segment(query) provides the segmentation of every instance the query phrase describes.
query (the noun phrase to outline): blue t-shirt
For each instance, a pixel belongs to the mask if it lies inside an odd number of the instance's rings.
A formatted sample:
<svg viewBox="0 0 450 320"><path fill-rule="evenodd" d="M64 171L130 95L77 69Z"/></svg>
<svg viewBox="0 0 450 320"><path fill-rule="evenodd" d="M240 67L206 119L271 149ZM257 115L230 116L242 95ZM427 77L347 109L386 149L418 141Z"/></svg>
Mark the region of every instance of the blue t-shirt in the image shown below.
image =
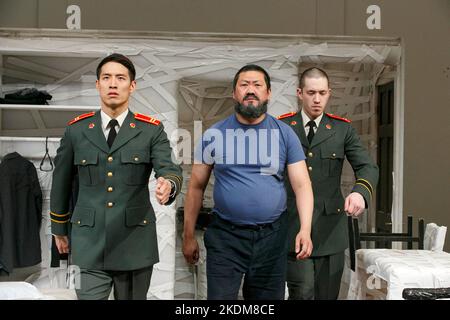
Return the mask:
<svg viewBox="0 0 450 320"><path fill-rule="evenodd" d="M287 198L284 183L286 166L305 159L303 149L297 136L289 126L267 114L265 118L261 123L254 125L246 125L237 121L235 113L227 118L217 123L207 130L202 137L201 146L197 146L195 153L195 162L213 165L215 180L213 195L214 203L214 212L224 219L237 224L261 224L274 222L286 209L286 202Z"/></svg>

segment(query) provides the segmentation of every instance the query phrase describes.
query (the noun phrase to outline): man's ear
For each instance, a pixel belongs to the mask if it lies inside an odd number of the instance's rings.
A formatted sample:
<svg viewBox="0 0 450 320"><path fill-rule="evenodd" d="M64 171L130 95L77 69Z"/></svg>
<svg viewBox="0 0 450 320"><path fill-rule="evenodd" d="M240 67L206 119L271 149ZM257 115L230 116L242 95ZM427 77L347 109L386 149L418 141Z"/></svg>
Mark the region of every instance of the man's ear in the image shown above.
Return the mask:
<svg viewBox="0 0 450 320"><path fill-rule="evenodd" d="M136 88L136 82L134 79L132 82L131 80L130 89L130 93L134 92Z"/></svg>
<svg viewBox="0 0 450 320"><path fill-rule="evenodd" d="M303 92L301 88L297 88L297 95L300 100L303 100L303 95L302 97L303 93Z"/></svg>

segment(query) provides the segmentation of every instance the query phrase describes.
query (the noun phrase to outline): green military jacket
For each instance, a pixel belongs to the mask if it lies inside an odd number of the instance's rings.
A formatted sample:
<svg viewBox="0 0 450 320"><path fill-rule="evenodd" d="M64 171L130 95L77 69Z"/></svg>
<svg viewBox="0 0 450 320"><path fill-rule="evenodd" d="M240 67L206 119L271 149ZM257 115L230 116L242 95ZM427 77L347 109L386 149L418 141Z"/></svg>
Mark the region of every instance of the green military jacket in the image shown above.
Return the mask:
<svg viewBox="0 0 450 320"><path fill-rule="evenodd" d="M356 131L351 125L349 120L325 113L310 145L303 127L301 112L281 115L279 119L291 126L298 136L302 144L306 157L307 166L312 184L314 196L314 208L311 235L313 246L312 257L329 255L344 251L348 246L348 238L347 217L344 211L344 198L341 192L341 177L344 160L346 156L354 171L356 179L352 192L358 192L365 198L366 206L369 204L378 180L378 168L362 144ZM289 250L294 251L295 237L299 229L299 221L294 194L287 178L286 186L288 195L289 239Z"/></svg>
<svg viewBox="0 0 450 320"><path fill-rule="evenodd" d="M156 229L156 217L150 201L148 185L151 172L155 170L155 176L169 178L176 183L177 194L180 190L182 181L181 168L171 161L171 148L162 124L157 119L129 112L120 129L110 150L102 130L100 111L82 115L72 120L67 128L57 151L52 183L50 204L52 233L58 235L67 235L71 223L71 245L72 263L82 268L102 270L133 270L150 266L159 261ZM73 212L69 212L69 203L72 191L72 181L78 172L79 184L78 196ZM175 195L169 201L175 200Z"/></svg>

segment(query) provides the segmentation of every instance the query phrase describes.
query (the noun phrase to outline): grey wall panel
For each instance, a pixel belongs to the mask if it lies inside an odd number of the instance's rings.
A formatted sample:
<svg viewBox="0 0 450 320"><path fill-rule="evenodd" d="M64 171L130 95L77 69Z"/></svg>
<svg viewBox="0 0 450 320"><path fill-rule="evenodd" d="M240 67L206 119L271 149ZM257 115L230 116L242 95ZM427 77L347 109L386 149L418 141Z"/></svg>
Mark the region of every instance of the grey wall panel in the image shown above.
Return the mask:
<svg viewBox="0 0 450 320"><path fill-rule="evenodd" d="M38 15L38 0L0 0L0 27L23 28L34 28L38 27L37 19Z"/></svg>
<svg viewBox="0 0 450 320"><path fill-rule="evenodd" d="M345 23L346 19L345 15L346 11L346 0L317 0L316 4L317 4L316 12L317 12L315 21L316 29L316 34L335 35L345 35Z"/></svg>
<svg viewBox="0 0 450 320"><path fill-rule="evenodd" d="M66 11L68 5L76 2L71 1L63 0L57 1L53 0L38 0L38 28L51 28L66 29L66 20L67 16Z"/></svg>

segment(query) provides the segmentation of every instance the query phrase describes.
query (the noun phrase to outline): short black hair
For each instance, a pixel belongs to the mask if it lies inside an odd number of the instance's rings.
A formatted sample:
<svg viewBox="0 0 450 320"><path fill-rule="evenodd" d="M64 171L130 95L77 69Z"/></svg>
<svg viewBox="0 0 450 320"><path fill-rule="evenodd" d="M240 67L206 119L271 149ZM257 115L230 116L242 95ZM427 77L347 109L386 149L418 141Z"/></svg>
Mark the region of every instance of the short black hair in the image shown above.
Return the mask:
<svg viewBox="0 0 450 320"><path fill-rule="evenodd" d="M270 77L266 70L259 66L254 64L248 64L239 69L239 70L236 74L233 80L233 91L235 90L239 76L241 73L251 71L257 71L263 73L265 81L267 87L267 91L271 89Z"/></svg>
<svg viewBox="0 0 450 320"><path fill-rule="evenodd" d="M115 62L121 64L128 69L129 74L131 81L135 80L136 73L135 68L131 60L127 57L121 54L117 53L114 53L104 58L99 64L97 68L96 73L97 79L99 79L101 71L102 66L107 63L110 62Z"/></svg>
<svg viewBox="0 0 450 320"><path fill-rule="evenodd" d="M317 67L312 67L307 69L302 72L299 81L299 88L303 89L305 85L305 78L318 78L323 77L327 79L328 86L329 84L329 78L326 72L323 70Z"/></svg>

